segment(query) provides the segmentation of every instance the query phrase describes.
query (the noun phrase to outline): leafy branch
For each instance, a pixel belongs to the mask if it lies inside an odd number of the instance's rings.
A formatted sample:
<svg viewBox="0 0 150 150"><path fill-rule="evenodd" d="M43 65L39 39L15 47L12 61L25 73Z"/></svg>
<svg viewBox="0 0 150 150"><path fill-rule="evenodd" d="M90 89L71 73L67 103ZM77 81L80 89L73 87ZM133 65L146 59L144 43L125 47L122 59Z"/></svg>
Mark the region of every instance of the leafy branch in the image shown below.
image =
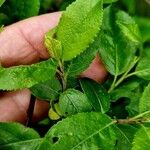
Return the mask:
<svg viewBox="0 0 150 150"><path fill-rule="evenodd" d="M129 74L129 73L135 66L139 60L139 57L134 56L136 57L134 58L132 63L131 64L128 68L126 72L117 80L117 75L115 75L113 82L109 90L107 91L110 93L112 91L126 79L132 76L133 75L135 75L135 72Z"/></svg>
<svg viewBox="0 0 150 150"><path fill-rule="evenodd" d="M118 119L114 120L116 123L121 124L137 124L150 123L150 118L145 117L147 118L143 117L148 114L150 114L150 111L146 111L146 112L140 114L134 117L126 119Z"/></svg>

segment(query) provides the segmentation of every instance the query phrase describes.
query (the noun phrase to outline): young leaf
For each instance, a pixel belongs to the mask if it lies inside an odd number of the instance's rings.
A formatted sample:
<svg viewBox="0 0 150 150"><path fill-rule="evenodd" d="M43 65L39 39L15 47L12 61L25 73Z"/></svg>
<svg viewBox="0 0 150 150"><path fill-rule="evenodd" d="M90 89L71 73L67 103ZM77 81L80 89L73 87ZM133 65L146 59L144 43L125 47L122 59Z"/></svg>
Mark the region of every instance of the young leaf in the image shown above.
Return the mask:
<svg viewBox="0 0 150 150"><path fill-rule="evenodd" d="M56 120L60 119L60 115L56 112L55 112L53 108L51 107L48 113L49 118L52 120Z"/></svg>
<svg viewBox="0 0 150 150"><path fill-rule="evenodd" d="M93 107L96 110L94 111L99 111L103 113L105 113L109 110L110 106L110 98L108 94L102 86L102 85L99 84L91 80L85 79L83 80L81 80L80 83L82 88L88 99L90 103Z"/></svg>
<svg viewBox="0 0 150 150"><path fill-rule="evenodd" d="M68 68L67 73L70 76L74 76L78 75L82 72L88 68L92 61L95 57L97 52L98 52L100 45L100 40L99 40L101 35L100 32L99 32L97 37L95 38L94 42L90 44L88 48L82 53L78 56L72 60Z"/></svg>
<svg viewBox="0 0 150 150"><path fill-rule="evenodd" d="M45 45L48 50L49 53L51 57L52 57L58 60L61 58L62 54L62 49L61 42L55 39L56 29L55 27L54 29L50 30L47 34L46 32L45 39Z"/></svg>
<svg viewBox="0 0 150 150"><path fill-rule="evenodd" d="M85 50L88 46L94 39L94 38L100 29L100 27L102 23L103 10L102 7L103 1L101 0L87 0L85 1L81 0L77 0L77 1L70 5L67 9L63 14L57 29L56 36L57 40L59 40L61 42L63 51L62 52L62 56L63 60L67 61L70 60L78 55Z"/></svg>
<svg viewBox="0 0 150 150"><path fill-rule="evenodd" d="M139 112L142 113L150 110L150 82L147 87L145 89L139 103ZM150 116L149 114L148 116Z"/></svg>
<svg viewBox="0 0 150 150"><path fill-rule="evenodd" d="M126 124L122 125L114 126L114 128L117 138L117 144L115 146L115 150L131 150L132 146L132 142L135 134L137 130L137 128L134 128L136 127L129 125L124 125Z"/></svg>
<svg viewBox="0 0 150 150"><path fill-rule="evenodd" d="M132 31L132 33L128 34L127 35L125 31L126 29L129 33L131 27L133 28L137 28L137 24L133 23L134 22L127 14L126 16L126 20L119 14L122 12L115 13L115 12L112 7L109 7L105 9L104 14L104 18L103 29L101 34L100 45L99 53L108 71L113 75L117 76L123 73L127 70L129 66L132 62L134 58L135 53L137 48L137 46L140 42L139 40L137 43L137 38L135 43L135 38L137 35L136 31ZM123 26L118 26L118 24L121 25ZM132 38L132 42L131 40Z"/></svg>
<svg viewBox="0 0 150 150"><path fill-rule="evenodd" d="M56 74L57 63L51 59L46 61L45 61L35 64L28 66L19 66L7 68L0 68L0 89L5 90L14 90L18 89L29 88L38 83L43 82L50 79L54 78L55 72Z"/></svg>
<svg viewBox="0 0 150 150"><path fill-rule="evenodd" d="M150 146L150 127L146 127L142 125L140 129L139 129L135 135L133 142L133 145L132 150L148 150Z"/></svg>
<svg viewBox="0 0 150 150"><path fill-rule="evenodd" d="M1 121L0 126L0 149L3 150L9 150L7 149L16 150L22 150L26 149L31 150L36 149L36 148L41 141L41 139L37 132L32 129L28 128L26 128L22 125L17 123L2 123Z"/></svg>
<svg viewBox="0 0 150 150"><path fill-rule="evenodd" d="M139 62L136 68L136 71L133 73L136 75L141 78L142 78L146 80L150 80L150 62L149 64L150 56L150 48L146 48L148 49L144 49L145 53L144 55L143 53L143 56Z"/></svg>
<svg viewBox="0 0 150 150"><path fill-rule="evenodd" d="M67 90L63 93L60 95L59 102L60 109L63 113L65 115L70 115L82 112L87 112L92 110L92 108L86 96L86 95L79 91L74 89L69 89Z"/></svg>
<svg viewBox="0 0 150 150"><path fill-rule="evenodd" d="M30 88L30 91L31 89L33 95L41 99L49 101L52 101L57 99L59 94L62 89L60 82L55 78L52 78L52 79L38 84L33 86L33 87Z"/></svg>
<svg viewBox="0 0 150 150"><path fill-rule="evenodd" d="M46 138L50 140L52 144L52 150L60 150L60 149L64 150L91 149L89 150L94 149L94 150L99 149L108 150L112 150L115 144L115 136L114 132L111 127L113 123L111 119L105 115L100 113L92 112L90 113L80 113L76 115L67 118L59 122L50 129L46 135ZM52 139L56 139L55 141Z"/></svg>

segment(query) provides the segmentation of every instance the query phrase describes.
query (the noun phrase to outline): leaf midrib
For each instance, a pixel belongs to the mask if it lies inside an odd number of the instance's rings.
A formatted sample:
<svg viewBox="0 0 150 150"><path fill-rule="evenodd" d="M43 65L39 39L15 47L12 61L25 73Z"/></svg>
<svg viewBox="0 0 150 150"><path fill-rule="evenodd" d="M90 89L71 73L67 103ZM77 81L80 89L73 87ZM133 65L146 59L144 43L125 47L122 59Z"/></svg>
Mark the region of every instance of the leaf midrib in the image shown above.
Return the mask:
<svg viewBox="0 0 150 150"><path fill-rule="evenodd" d="M120 128L116 126L116 127L118 130L125 138L128 142L130 144L132 144L129 139Z"/></svg>
<svg viewBox="0 0 150 150"><path fill-rule="evenodd" d="M150 71L150 67L142 70L138 70L133 73L136 74L146 71Z"/></svg>
<svg viewBox="0 0 150 150"><path fill-rule="evenodd" d="M27 140L14 142L10 142L7 144L0 144L0 148L7 147L5 146L10 146L16 144L26 143L34 141L38 141L36 142L40 141L39 142L43 140L42 138L37 138L35 139Z"/></svg>
<svg viewBox="0 0 150 150"><path fill-rule="evenodd" d="M146 135L147 135L149 141L150 141L150 137L147 132L145 127L142 125L141 125L143 129L144 130Z"/></svg>
<svg viewBox="0 0 150 150"><path fill-rule="evenodd" d="M114 124L113 120L111 123L110 121L110 123L106 125L102 128L97 131L94 132L94 133L90 135L79 143L77 145L70 149L72 150L76 148L80 145L82 144L89 139L103 130Z"/></svg>

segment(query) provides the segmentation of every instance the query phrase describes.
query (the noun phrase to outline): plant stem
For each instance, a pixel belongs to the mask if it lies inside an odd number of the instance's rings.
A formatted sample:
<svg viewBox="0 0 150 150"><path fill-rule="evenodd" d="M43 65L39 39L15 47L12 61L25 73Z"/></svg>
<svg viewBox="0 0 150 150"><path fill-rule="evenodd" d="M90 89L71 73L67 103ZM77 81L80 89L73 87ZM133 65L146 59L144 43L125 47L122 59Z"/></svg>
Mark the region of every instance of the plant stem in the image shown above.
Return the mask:
<svg viewBox="0 0 150 150"><path fill-rule="evenodd" d="M59 61L60 72L58 72L61 78L63 91L66 89L67 83L67 75L65 74L64 67L64 62L63 61Z"/></svg>
<svg viewBox="0 0 150 150"><path fill-rule="evenodd" d="M116 87L125 79L128 77L128 74L138 61L140 59L137 57L135 57L133 62L129 68L128 69L118 81L115 86Z"/></svg>
<svg viewBox="0 0 150 150"><path fill-rule="evenodd" d="M121 124L134 124L145 123L148 122L146 123L150 122L150 118L144 118L145 115L150 114L150 111L145 111L147 112L144 112L134 117L125 119L116 119L116 123Z"/></svg>
<svg viewBox="0 0 150 150"><path fill-rule="evenodd" d="M31 95L31 96L28 109L27 112L27 117L26 126L31 126L33 114L34 110L35 104L36 99L35 96Z"/></svg>
<svg viewBox="0 0 150 150"><path fill-rule="evenodd" d="M130 119L132 119L132 120L140 118L148 114L150 114L150 111L145 111L147 112L144 112Z"/></svg>
<svg viewBox="0 0 150 150"><path fill-rule="evenodd" d="M132 76L137 74L139 72L133 72L129 74L125 77L128 78Z"/></svg>
<svg viewBox="0 0 150 150"><path fill-rule="evenodd" d="M109 90L108 89L109 94L113 89L114 91L114 87L115 88L127 78L135 74L135 72L134 72L130 74L128 74L138 61L140 59L137 57L135 57L133 62L129 67L127 71L122 75L120 79L116 82L116 77L115 75L114 81L111 86Z"/></svg>
<svg viewBox="0 0 150 150"><path fill-rule="evenodd" d="M148 119L138 119L132 120L132 118L130 119L120 119L116 120L117 124L138 124L143 123L150 122L150 118Z"/></svg>
<svg viewBox="0 0 150 150"><path fill-rule="evenodd" d="M117 76L115 74L113 82L109 90L108 91L109 94L115 87L116 82L117 80Z"/></svg>

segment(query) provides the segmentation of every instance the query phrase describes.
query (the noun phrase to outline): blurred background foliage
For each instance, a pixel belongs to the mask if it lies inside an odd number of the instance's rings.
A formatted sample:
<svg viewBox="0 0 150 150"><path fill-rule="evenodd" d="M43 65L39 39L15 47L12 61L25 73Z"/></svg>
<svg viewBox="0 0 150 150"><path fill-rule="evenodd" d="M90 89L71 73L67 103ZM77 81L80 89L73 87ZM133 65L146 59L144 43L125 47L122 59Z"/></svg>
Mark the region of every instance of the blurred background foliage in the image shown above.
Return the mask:
<svg viewBox="0 0 150 150"><path fill-rule="evenodd" d="M68 5L74 1L75 0L0 0L0 3L4 3L3 4L0 9L0 25L8 25L23 19L42 14L47 13L58 11L62 11L65 10ZM132 16L134 17L140 28L144 43L149 46L150 44L150 0L117 0L119 1L112 5L114 5L118 8L123 10L127 12ZM104 6L107 7L107 5Z"/></svg>

